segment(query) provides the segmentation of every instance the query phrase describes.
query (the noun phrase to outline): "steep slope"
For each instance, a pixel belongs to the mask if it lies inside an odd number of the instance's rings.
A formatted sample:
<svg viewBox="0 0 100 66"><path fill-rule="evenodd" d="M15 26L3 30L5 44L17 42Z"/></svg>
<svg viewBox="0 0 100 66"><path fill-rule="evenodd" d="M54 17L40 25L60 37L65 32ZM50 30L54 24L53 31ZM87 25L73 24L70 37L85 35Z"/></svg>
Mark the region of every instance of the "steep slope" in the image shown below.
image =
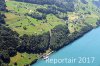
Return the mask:
<svg viewBox="0 0 100 66"><path fill-rule="evenodd" d="M6 19L7 22L6 23L9 25L9 27L11 27L13 30L17 31L18 33L22 35L24 34L30 34L30 35L34 33L34 34L40 34L46 32L52 29L56 26L60 24L63 24L64 26L65 22L66 22L66 20L68 20L68 22L70 22L70 23L68 23L70 29L71 28L72 31L73 31L74 27L72 28L70 26L72 25L72 21L80 21L82 23L84 21L85 23L92 24L93 26L96 26L96 23L99 18L99 15L98 15L100 11L100 9L97 8L97 7L92 3L93 0L88 0L88 1L85 1L85 0L74 0L74 1L73 0L72 1L71 0L60 0L58 1L58 0L50 0L50 1L49 0L45 1L45 0L25 0L23 1L23 0L9 1L7 2L7 6L8 6L7 8L8 8L9 12L7 13L6 14L8 18ZM45 28L44 26L48 26L48 28ZM22 24L24 22L25 24ZM80 29L80 26L78 30ZM75 24L73 23L74 26ZM16 1L18 1L17 3ZM19 1L21 1L20 3ZM26 2L28 2L27 4ZM8 17L9 15L10 17ZM30 27L29 25L31 25ZM32 3L34 3L32 4ZM86 3L84 4L84 3ZM81 18L81 17L83 17ZM22 18L20 19L20 18ZM53 19L53 18L55 18ZM31 4L30 3L31 3ZM68 19L69 19L69 20ZM71 22L70 21L71 21ZM78 22L77 23L78 23ZM70 24L71 23L71 24ZM79 24L80 25L80 24ZM76 25L77 26L77 25ZM29 26L29 27L28 26ZM40 28L39 27L40 27ZM33 29L32 29L33 28ZM28 31L28 32L27 32Z"/></svg>
<svg viewBox="0 0 100 66"><path fill-rule="evenodd" d="M69 44L94 28L98 25L100 24L100 9L92 2L95 0L6 0L7 10L5 13L6 18L5 19L6 24L2 27L0 27L0 37L1 41L0 46L0 63L11 66L12 65L22 66L31 64L31 62L34 63L41 57L46 54L47 54L52 51L56 51L65 46ZM2 5L1 9L3 9L4 5ZM2 12L3 14L3 11ZM22 62L24 63L21 63Z"/></svg>

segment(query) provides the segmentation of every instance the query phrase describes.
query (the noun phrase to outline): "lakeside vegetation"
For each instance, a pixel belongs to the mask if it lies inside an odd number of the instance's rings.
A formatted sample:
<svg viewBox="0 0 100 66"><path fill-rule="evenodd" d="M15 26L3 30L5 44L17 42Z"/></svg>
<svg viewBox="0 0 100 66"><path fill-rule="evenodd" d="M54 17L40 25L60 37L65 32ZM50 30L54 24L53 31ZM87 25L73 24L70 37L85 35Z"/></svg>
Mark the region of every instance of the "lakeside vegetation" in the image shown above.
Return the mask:
<svg viewBox="0 0 100 66"><path fill-rule="evenodd" d="M28 66L32 63L36 62L40 57L40 55L42 55L48 51L58 51L58 50L72 42L82 36L86 33L91 30L95 27L100 25L100 16L97 14L100 14L100 9L92 3L94 1L92 0L62 0L64 1L58 0L25 0L23 3L23 0L7 0L6 3L7 8L2 11L0 9L0 19L1 19L0 24L0 64L4 66ZM1 14L3 12L6 14ZM1 5L4 6L5 9L4 3L3 5ZM1 18L2 17L3 15L3 18Z"/></svg>

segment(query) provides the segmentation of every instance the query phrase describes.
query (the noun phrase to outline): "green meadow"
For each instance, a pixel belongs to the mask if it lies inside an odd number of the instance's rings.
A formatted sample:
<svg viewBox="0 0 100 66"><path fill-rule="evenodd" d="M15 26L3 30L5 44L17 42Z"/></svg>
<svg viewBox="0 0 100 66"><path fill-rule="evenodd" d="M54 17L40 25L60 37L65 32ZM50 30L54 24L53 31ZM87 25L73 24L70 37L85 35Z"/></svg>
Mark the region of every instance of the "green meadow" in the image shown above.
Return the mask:
<svg viewBox="0 0 100 66"><path fill-rule="evenodd" d="M26 15L24 14L29 13L29 14L31 13L35 13L33 12L41 14L43 14L39 12L35 9L42 8L46 8L50 5L44 5L34 4L22 2L12 1L8 0L6 3L6 7L8 10L9 11L5 13L6 19L5 17L6 27L8 27L14 31L15 31L21 36L25 35L23 34L32 35L39 35L47 32L59 25L63 25L68 24L68 28L71 34L72 33L76 31L81 31L81 30L84 26L88 26L85 24L93 25L91 26L96 26L96 21L100 19L99 14L98 16L99 12L95 10L97 10L97 7L92 4L92 0L90 0L89 4L84 4L81 2L80 1L76 3L77 5L75 9L75 12L70 12L62 13L64 12L59 13L60 17L66 16L66 15L68 16L68 20L67 21L59 18L57 17L55 16L57 15L52 14L48 14L46 15L46 19L39 20ZM38 59L39 54L35 54L21 53L17 52L17 55L13 57L10 58L11 60L9 64L10 66L14 66L15 63L17 63L17 66L24 66L26 64L30 64L33 60ZM54 5L53 5L53 6L57 7Z"/></svg>
<svg viewBox="0 0 100 66"><path fill-rule="evenodd" d="M27 3L18 2L14 1L8 1L7 3L6 1L7 9L12 11L12 14L11 12L7 12L5 15L8 17L4 20L6 20L6 23L8 26L9 27L13 30L18 32L20 35L26 34L30 35L35 34L39 35L37 34L41 34L48 31L52 29L56 26L60 24L64 25L65 23L65 21L56 17L55 15L51 14L47 15L46 19L42 20L38 20L34 18L27 16L23 15L26 13L34 12L38 12L35 10L38 8L46 8L47 5L42 6L40 5L33 4ZM26 29L27 30L24 29L25 27Z"/></svg>

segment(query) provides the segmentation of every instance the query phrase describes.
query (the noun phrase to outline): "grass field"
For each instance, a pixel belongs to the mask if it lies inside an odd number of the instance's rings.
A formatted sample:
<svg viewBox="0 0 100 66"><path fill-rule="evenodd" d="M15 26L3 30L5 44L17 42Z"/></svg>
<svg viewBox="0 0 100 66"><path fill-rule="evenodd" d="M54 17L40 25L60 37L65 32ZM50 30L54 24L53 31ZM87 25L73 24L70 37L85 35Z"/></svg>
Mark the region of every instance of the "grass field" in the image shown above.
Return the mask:
<svg viewBox="0 0 100 66"><path fill-rule="evenodd" d="M12 1L8 1L6 2L7 8L7 9L12 11L12 13L9 13L11 12L6 13L7 18L5 19L6 21L6 23L8 26L9 27L13 30L16 31L21 35L26 34L30 35L35 34L41 34L48 31L52 29L56 26L60 24L64 25L65 23L65 21L58 18L54 15L52 14L47 15L46 19L42 20L38 20L34 18L27 16L23 15L26 13L28 13L35 12L40 13L35 10L38 8L47 8L48 5L42 5L44 6L40 5L27 3ZM78 9L77 12L72 12L68 13L69 21L70 22L81 19L84 19L85 22L94 26L96 26L96 23L99 18L97 12L94 12L95 9L96 11L96 7L94 10L93 7L94 7L90 1L89 5L83 4L80 2L77 4L81 6L77 6L79 7L75 9ZM84 26L83 22L82 24L83 21L81 20L79 24L69 23L69 27L68 25L70 31L73 32L76 30L73 30L77 28L77 31L80 30L81 26L80 28L80 24L82 27L82 25ZM87 13L90 12L94 14L85 14L83 13ZM85 10L82 9L83 7L88 7L86 8L85 9ZM81 16L86 16L83 18L81 18ZM63 16L62 14L64 13L61 13L61 16ZM70 26L74 25L73 26L73 27ZM26 30L24 29L25 27L26 29Z"/></svg>
<svg viewBox="0 0 100 66"><path fill-rule="evenodd" d="M30 63L39 57L37 57L38 55L37 54L33 54L23 53L17 53L17 55L13 57L10 58L11 60L9 64L9 66L16 66L13 64L17 63L17 66L24 66L25 64L29 64Z"/></svg>
<svg viewBox="0 0 100 66"><path fill-rule="evenodd" d="M92 14L88 16L87 17L85 21L86 22L94 26L96 26L96 23L99 18L97 15Z"/></svg>
<svg viewBox="0 0 100 66"><path fill-rule="evenodd" d="M34 12L36 12L37 7L38 8L42 8L40 7L45 8L46 8L47 5L43 6L34 4L25 3L12 1L7 1L6 4L7 4L7 8L8 10L12 10L14 13L9 13L11 12L6 13L7 18L5 19L6 21L6 23L8 26L9 27L13 30L16 31L21 35L26 34L30 35L35 34L41 34L48 31L52 29L56 26L60 24L64 25L66 23L60 19L58 19L55 15L51 14L47 15L46 19L42 20L38 20L34 18L28 16L24 16L25 13ZM15 13L16 11L19 15L16 15ZM27 28L25 31L23 28L23 27Z"/></svg>
<svg viewBox="0 0 100 66"><path fill-rule="evenodd" d="M34 18L27 16L23 15L26 13L34 12L38 12L35 10L38 8L45 8L48 6L46 5L43 6L34 4L26 3L19 2L13 1L8 1L6 2L7 8L8 10L12 12L6 12L5 15L6 16L5 20L8 28L9 26L13 31L17 31L20 35L21 36L24 34L30 35L37 34L41 34L45 32L47 32L52 29L56 26L61 24L64 25L65 25L65 21L56 17L56 16L52 14L48 14L46 18L47 19L42 20L38 20ZM38 58L37 56L39 55L35 54L21 53L17 53L17 55L13 57L10 58L11 60L9 64L9 66L14 66L15 63L17 63L17 66L24 66L25 64L29 64L34 60ZM24 29L25 28L27 29Z"/></svg>
<svg viewBox="0 0 100 66"><path fill-rule="evenodd" d="M40 20L27 16L24 15L27 13L34 13L32 12L41 13L35 10L38 8L46 8L49 6L47 5L41 5L26 3L22 2L18 2L9 0L7 0L6 5L7 5L7 9L11 12L6 12L5 14L6 18L5 19L7 27L9 27L14 31L18 32L20 36L25 35L23 34L32 35L37 35L42 34L49 31L55 27L56 26L62 24L60 25L64 25L66 24L64 20L58 18L54 15L52 14L48 14L46 17L46 19ZM77 3L78 5L75 12L60 13L60 15L59 13L60 17L62 17L67 14L69 18L68 21L68 26L70 33L72 33L76 31L81 31L81 28L87 25L84 24L86 23L90 25L95 26L96 26L96 23L99 18L98 16L98 12L96 12L96 7L92 5L92 4L90 1L89 5L84 4L80 2ZM18 53L17 51L17 55L13 57L10 58L11 60L9 64L10 66L14 66L14 63L17 63L17 66L25 66L22 64L28 64L32 62L34 60L38 58L38 54L34 54L22 53ZM91 12L91 14L87 14L90 12ZM84 11L84 7L86 7L85 9ZM77 20L77 22L74 21ZM91 1L92 1L93 0L89 0Z"/></svg>

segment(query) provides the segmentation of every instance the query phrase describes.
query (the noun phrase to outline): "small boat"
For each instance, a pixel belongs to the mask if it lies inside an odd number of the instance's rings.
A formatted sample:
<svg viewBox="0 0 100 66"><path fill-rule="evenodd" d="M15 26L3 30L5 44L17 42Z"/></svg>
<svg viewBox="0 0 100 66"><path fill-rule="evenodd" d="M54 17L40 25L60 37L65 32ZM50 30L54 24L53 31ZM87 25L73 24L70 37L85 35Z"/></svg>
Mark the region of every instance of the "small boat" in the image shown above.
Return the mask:
<svg viewBox="0 0 100 66"><path fill-rule="evenodd" d="M49 56L43 56L44 61L45 60L49 58Z"/></svg>
<svg viewBox="0 0 100 66"><path fill-rule="evenodd" d="M44 60L48 59L50 54L54 52L53 51L47 54L45 54L42 56Z"/></svg>

